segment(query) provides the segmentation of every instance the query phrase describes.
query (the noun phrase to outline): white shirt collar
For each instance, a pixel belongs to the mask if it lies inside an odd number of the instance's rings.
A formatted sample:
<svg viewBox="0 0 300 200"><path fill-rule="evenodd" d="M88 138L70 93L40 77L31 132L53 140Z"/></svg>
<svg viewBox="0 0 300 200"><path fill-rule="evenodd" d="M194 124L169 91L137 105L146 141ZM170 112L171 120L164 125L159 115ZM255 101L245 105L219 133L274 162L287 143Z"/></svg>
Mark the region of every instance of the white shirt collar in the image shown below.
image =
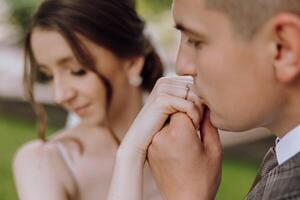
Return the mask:
<svg viewBox="0 0 300 200"><path fill-rule="evenodd" d="M286 161L291 158L299 152L300 152L300 125L298 126L289 132L283 137L280 139L279 140L275 148L276 152L276 155L279 166L280 165Z"/></svg>

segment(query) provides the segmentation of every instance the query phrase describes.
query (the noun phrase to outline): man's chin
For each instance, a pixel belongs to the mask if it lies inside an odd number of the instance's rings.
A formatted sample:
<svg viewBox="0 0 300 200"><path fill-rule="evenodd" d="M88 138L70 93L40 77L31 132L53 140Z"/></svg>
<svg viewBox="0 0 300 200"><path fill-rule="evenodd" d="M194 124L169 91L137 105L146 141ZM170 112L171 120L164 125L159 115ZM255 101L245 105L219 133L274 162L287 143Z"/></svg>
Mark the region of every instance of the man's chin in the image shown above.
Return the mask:
<svg viewBox="0 0 300 200"><path fill-rule="evenodd" d="M234 128L230 125L228 125L230 124L223 121L225 120L222 120L218 117L212 112L209 110L210 121L213 127L214 127L220 130L225 131L231 130Z"/></svg>
<svg viewBox="0 0 300 200"><path fill-rule="evenodd" d="M250 130L257 127L253 127L253 124L246 123L242 123L242 120L239 121L235 118L230 118L228 117L226 118L217 114L208 108L207 107L207 112L209 112L210 121L213 127L214 127L222 131L231 132L241 132Z"/></svg>
<svg viewBox="0 0 300 200"><path fill-rule="evenodd" d="M237 126L236 128L236 124L233 124L225 120L219 115L218 115L206 105L204 107L204 111L203 116L205 117L209 117L210 122L212 126L220 130L225 131L232 131L236 132L235 130L239 129L238 128Z"/></svg>
<svg viewBox="0 0 300 200"><path fill-rule="evenodd" d="M241 132L250 130L249 128L239 127L241 126L236 126L236 123L235 125L223 123L216 123L212 122L212 125L218 129L222 131L231 132Z"/></svg>

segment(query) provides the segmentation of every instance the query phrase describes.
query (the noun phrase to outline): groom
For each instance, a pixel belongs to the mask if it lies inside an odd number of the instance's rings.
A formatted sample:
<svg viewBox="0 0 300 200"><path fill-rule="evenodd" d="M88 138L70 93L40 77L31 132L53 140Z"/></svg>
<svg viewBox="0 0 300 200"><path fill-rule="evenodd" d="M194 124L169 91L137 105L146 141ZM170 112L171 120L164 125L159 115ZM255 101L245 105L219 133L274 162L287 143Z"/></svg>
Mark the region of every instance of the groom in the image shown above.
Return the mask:
<svg viewBox="0 0 300 200"><path fill-rule="evenodd" d="M263 161L259 172L246 198L247 199L300 199L300 72L300 0L173 0L173 14L176 27L181 33L181 42L178 54L176 70L178 75L189 75L193 77L195 86L204 103L205 111L200 125L201 140L198 139L197 132L190 120L185 114L179 114L173 115L169 125L155 136L151 145L148 150L148 160L154 176L164 198L170 200L191 200L214 199L220 182L222 151L217 129L229 131L243 131L258 127L266 127L278 138L275 146L270 148Z"/></svg>

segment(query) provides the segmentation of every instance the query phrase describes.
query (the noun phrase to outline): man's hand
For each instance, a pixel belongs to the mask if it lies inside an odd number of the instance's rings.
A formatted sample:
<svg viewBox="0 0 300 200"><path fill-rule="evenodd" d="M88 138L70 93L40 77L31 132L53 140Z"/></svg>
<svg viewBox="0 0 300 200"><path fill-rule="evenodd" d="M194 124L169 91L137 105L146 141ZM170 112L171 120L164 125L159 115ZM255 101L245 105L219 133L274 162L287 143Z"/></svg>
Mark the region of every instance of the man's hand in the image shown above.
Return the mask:
<svg viewBox="0 0 300 200"><path fill-rule="evenodd" d="M217 129L210 124L209 114L206 113L203 117L200 129L201 129L201 139L199 138L191 120L186 114L181 113L177 113L172 116L169 125L165 126L160 132L156 134L148 150L148 161L154 177L164 198L168 200L173 200L214 199L220 183L221 175L221 171L222 149Z"/></svg>

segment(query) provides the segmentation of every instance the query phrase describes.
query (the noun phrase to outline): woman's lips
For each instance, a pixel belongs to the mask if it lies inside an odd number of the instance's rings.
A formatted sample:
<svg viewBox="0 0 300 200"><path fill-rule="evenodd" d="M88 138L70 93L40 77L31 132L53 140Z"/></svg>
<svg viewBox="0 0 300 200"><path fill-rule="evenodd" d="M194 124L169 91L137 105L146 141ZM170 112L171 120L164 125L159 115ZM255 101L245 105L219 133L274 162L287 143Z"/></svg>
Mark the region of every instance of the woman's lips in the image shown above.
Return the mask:
<svg viewBox="0 0 300 200"><path fill-rule="evenodd" d="M91 104L86 104L88 105L80 106L75 108L74 111L77 115L84 115L85 114L87 109L90 105Z"/></svg>

